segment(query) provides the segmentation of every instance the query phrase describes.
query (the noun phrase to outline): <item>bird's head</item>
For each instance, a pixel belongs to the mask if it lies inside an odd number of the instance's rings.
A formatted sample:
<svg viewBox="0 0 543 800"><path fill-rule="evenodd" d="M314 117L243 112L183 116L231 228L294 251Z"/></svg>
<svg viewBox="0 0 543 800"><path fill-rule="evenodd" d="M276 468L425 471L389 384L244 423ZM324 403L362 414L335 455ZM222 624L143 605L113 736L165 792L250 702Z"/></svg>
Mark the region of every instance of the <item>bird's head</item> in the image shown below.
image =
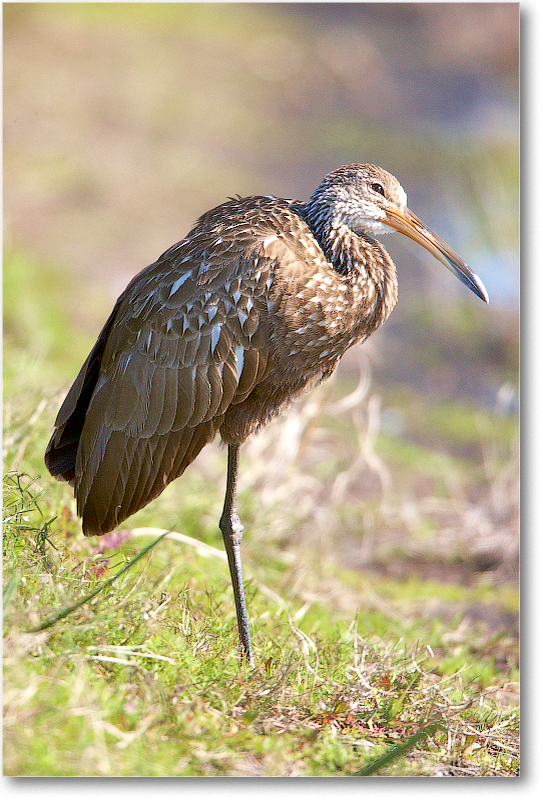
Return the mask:
<svg viewBox="0 0 543 800"><path fill-rule="evenodd" d="M409 210L405 191L395 177L380 167L367 164L353 164L338 169L326 176L308 201L306 208L309 216L317 226L325 228L331 233L342 226L347 226L355 235L378 236L396 230L409 237L424 247L451 271L480 298L488 303L488 295L480 279L454 251Z"/></svg>

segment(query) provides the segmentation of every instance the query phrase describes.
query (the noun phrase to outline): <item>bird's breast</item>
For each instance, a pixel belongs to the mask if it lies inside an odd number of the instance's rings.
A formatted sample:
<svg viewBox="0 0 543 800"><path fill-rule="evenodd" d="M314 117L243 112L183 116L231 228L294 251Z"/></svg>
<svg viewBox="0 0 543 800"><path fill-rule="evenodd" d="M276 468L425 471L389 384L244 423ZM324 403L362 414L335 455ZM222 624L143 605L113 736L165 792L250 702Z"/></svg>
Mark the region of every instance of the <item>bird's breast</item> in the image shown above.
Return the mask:
<svg viewBox="0 0 543 800"><path fill-rule="evenodd" d="M378 290L371 280L358 280L340 275L327 265L317 263L312 273L306 277L278 275L270 293L270 311L273 318L272 339L280 359L287 359L294 368L301 367L307 372L332 369L347 349L368 336L374 330L382 300Z"/></svg>

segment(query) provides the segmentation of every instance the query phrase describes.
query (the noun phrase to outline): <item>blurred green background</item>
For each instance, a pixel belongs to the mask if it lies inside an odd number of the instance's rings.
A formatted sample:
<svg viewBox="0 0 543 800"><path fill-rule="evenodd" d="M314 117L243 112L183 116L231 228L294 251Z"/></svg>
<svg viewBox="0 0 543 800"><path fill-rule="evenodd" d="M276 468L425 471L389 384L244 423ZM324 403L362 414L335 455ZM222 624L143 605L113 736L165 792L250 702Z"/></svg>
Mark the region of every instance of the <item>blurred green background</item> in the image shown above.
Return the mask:
<svg viewBox="0 0 543 800"><path fill-rule="evenodd" d="M198 215L233 194L269 194L306 199L326 172L349 162L374 162L395 174L407 191L411 208L479 273L491 297L486 307L426 252L400 235L384 240L398 267L401 300L385 326L368 343L347 353L330 390L338 404L363 374L366 388L357 417L342 418L340 405L323 425L324 434L291 467L315 482L304 507L302 477L294 492L268 498L269 473L257 479L256 459L243 480L258 491L251 525L270 531L278 497L283 498L282 547L319 538L329 557L347 565L402 578L412 571L465 584L483 572L499 582L516 582L518 519L517 433L519 189L518 94L519 50L517 4L354 4L82 4L8 4L4 6L4 363L8 451L11 430L45 398L42 418L50 432L62 393L69 387L119 293L132 276L187 232ZM50 481L37 456L30 458L18 446L6 466L41 475L48 493L70 492ZM324 523L318 515L327 503L331 482L341 497ZM160 499L153 523L167 528L169 505ZM196 504L177 483L175 509ZM516 625L509 613L493 621L498 627ZM369 434L379 461L363 452ZM255 460L267 441L259 437L252 446ZM359 471L340 479L360 456ZM206 471L206 456L190 469Z"/></svg>
<svg viewBox="0 0 543 800"><path fill-rule="evenodd" d="M72 305L74 322L97 330L108 308L133 275L186 233L198 215L233 194L269 194L306 199L326 172L348 162L376 162L397 176L407 192L411 208L470 264L487 285L492 305L486 310L432 258L399 235L384 240L398 264L401 301L390 321L369 346L387 355L379 380L405 381L491 405L502 382L513 379L518 288L518 6L514 4L105 4L7 4L4 16L4 177L5 247L24 250L46 272L50 265L62 268L80 287ZM456 352L428 365L427 340L442 339L463 305L477 336L456 340ZM103 296L103 308L88 312L89 294Z"/></svg>

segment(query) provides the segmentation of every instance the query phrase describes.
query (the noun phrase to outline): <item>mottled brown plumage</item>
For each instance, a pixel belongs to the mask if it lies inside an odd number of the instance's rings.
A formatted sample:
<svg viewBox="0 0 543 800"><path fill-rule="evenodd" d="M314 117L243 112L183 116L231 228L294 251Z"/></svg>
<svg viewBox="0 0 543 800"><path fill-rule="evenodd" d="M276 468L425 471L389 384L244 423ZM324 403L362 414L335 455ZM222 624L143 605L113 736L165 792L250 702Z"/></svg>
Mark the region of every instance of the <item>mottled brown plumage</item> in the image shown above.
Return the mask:
<svg viewBox="0 0 543 800"><path fill-rule="evenodd" d="M268 197L235 198L202 215L188 236L137 275L123 292L61 408L44 460L53 475L72 483L85 535L106 533L160 494L168 483L179 476L217 432L230 447L227 498L221 524L233 577L241 640L247 657L252 660L238 553L242 529L234 509L238 447L253 432L283 410L299 395L332 374L345 350L375 332L389 315L397 299L396 271L389 255L373 237L393 228L410 236L431 251L482 299L487 300L483 285L464 263L407 209L405 192L393 176L373 165L353 165L338 169L325 178L307 203Z"/></svg>

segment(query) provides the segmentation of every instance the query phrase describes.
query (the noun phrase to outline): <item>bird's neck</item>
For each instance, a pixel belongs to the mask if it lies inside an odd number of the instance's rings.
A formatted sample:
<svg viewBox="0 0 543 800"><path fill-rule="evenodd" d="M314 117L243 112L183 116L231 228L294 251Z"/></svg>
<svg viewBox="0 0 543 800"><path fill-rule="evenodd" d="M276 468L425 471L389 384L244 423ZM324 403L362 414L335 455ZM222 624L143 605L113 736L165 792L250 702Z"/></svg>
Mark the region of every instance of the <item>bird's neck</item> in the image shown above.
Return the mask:
<svg viewBox="0 0 543 800"><path fill-rule="evenodd" d="M333 269L347 282L357 288L357 294L364 298L365 312L368 328L368 335L378 328L386 319L392 310L397 300L397 277L395 267L390 257L380 242L366 234L356 234L341 220L319 212L319 206L310 202L301 209L303 216Z"/></svg>
<svg viewBox="0 0 543 800"><path fill-rule="evenodd" d="M374 282L384 289L397 283L395 267L387 252L379 242L368 234L356 233L338 218L322 212L318 205L310 202L300 209L305 220L334 270L346 277Z"/></svg>

